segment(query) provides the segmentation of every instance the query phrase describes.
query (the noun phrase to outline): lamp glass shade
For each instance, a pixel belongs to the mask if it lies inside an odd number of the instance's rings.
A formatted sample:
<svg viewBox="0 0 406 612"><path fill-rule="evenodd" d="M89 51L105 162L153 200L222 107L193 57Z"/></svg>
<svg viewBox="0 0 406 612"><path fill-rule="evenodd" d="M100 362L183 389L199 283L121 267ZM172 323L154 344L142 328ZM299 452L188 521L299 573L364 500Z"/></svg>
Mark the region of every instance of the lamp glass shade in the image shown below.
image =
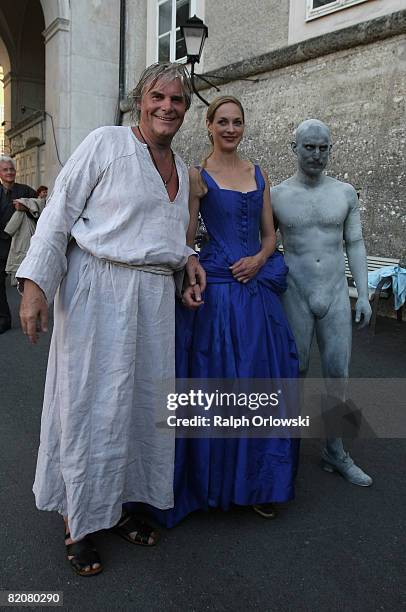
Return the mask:
<svg viewBox="0 0 406 612"><path fill-rule="evenodd" d="M181 25L181 29L185 42L188 58L193 58L193 60L199 62L203 47L208 34L208 29L202 20L194 16L187 20L187 22Z"/></svg>
<svg viewBox="0 0 406 612"><path fill-rule="evenodd" d="M203 47L204 41L206 37L203 29L192 27L184 26L183 31L184 31L185 43L186 43L187 55L191 55L200 57L201 50Z"/></svg>

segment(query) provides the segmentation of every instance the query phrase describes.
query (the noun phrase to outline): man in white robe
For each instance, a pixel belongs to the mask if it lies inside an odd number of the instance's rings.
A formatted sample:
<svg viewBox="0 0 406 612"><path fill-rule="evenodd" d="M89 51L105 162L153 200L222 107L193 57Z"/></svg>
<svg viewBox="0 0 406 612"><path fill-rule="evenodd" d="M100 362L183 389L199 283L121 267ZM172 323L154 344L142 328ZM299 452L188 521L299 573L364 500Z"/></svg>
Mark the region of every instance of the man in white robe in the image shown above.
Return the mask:
<svg viewBox="0 0 406 612"><path fill-rule="evenodd" d="M205 277L193 250L186 246L186 232L188 225L188 173L185 164L171 149L172 138L180 127L191 102L191 89L186 71L179 64L158 64L146 69L134 91L135 110L139 120L138 127L102 127L89 134L67 162L57 179L53 192L40 219L28 253L16 276L24 281L24 292L20 312L23 330L32 342L37 342L37 321L46 332L48 304L55 300L54 332L52 337L46 381L39 453L34 488L37 506L41 510L55 510L65 517L68 555L74 570L82 576L97 573L103 568L87 534L119 525L120 535L138 544L153 545L157 538L153 529L122 513L122 503L132 501L144 502L162 509L173 507L174 433L156 427L162 405L162 383L175 378L174 327L174 272L186 267L190 283L196 290L186 296L190 306L198 307Z"/></svg>

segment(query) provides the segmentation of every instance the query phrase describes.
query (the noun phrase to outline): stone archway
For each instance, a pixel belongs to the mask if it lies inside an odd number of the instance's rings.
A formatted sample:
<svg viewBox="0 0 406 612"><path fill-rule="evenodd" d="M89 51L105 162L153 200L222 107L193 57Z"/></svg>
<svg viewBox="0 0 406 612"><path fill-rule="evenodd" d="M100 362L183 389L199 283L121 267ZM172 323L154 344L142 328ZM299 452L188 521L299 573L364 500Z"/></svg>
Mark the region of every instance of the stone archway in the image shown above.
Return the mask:
<svg viewBox="0 0 406 612"><path fill-rule="evenodd" d="M45 22L45 27L49 28L51 24L55 21L60 21L64 20L69 23L70 21L70 5L69 0L40 0L44 16Z"/></svg>
<svg viewBox="0 0 406 612"><path fill-rule="evenodd" d="M0 49L4 71L4 110L5 138L10 154L15 158L17 169L17 180L36 186L41 180L41 157L43 157L45 146L44 130L45 80L45 52L42 33L45 25L43 11L39 0L15 0L12 2L2 3L0 7L0 37L2 42Z"/></svg>
<svg viewBox="0 0 406 612"><path fill-rule="evenodd" d="M34 185L51 182L61 167L58 158L65 160L70 153L69 124L70 117L69 94L70 87L67 79L70 63L70 0L14 0L0 5L0 63L4 70L4 122L9 151L16 161L18 180Z"/></svg>

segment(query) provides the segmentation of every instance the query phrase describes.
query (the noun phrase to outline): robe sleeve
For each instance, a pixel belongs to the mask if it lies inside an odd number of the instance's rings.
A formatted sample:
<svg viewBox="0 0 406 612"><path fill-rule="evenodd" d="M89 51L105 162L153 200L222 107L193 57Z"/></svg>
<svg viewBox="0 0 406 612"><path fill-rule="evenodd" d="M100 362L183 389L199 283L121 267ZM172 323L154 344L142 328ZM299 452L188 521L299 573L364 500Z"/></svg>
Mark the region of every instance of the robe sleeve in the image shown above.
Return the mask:
<svg viewBox="0 0 406 612"><path fill-rule="evenodd" d="M184 253L187 258L192 255L197 256L198 256L198 253L193 249L187 245L185 245L185 253Z"/></svg>
<svg viewBox="0 0 406 612"><path fill-rule="evenodd" d="M54 188L45 208L38 222L35 234L31 240L30 247L26 257L16 273L16 277L20 279L29 279L35 282L44 292L49 303L53 300L58 287L67 270L66 252L72 227L81 215L90 196L102 173L102 151L103 127L88 135L66 163L56 180Z"/></svg>

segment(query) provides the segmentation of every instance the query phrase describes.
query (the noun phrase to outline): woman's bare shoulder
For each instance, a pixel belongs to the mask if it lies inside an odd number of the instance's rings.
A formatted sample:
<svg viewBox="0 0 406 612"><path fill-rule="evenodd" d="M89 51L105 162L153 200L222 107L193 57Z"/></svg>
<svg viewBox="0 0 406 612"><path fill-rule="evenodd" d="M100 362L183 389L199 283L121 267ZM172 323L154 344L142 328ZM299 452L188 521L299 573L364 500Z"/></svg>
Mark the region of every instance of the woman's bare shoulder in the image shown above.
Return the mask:
<svg viewBox="0 0 406 612"><path fill-rule="evenodd" d="M247 159L240 159L240 167L242 171L253 172L255 171L255 166L253 162L251 160Z"/></svg>

